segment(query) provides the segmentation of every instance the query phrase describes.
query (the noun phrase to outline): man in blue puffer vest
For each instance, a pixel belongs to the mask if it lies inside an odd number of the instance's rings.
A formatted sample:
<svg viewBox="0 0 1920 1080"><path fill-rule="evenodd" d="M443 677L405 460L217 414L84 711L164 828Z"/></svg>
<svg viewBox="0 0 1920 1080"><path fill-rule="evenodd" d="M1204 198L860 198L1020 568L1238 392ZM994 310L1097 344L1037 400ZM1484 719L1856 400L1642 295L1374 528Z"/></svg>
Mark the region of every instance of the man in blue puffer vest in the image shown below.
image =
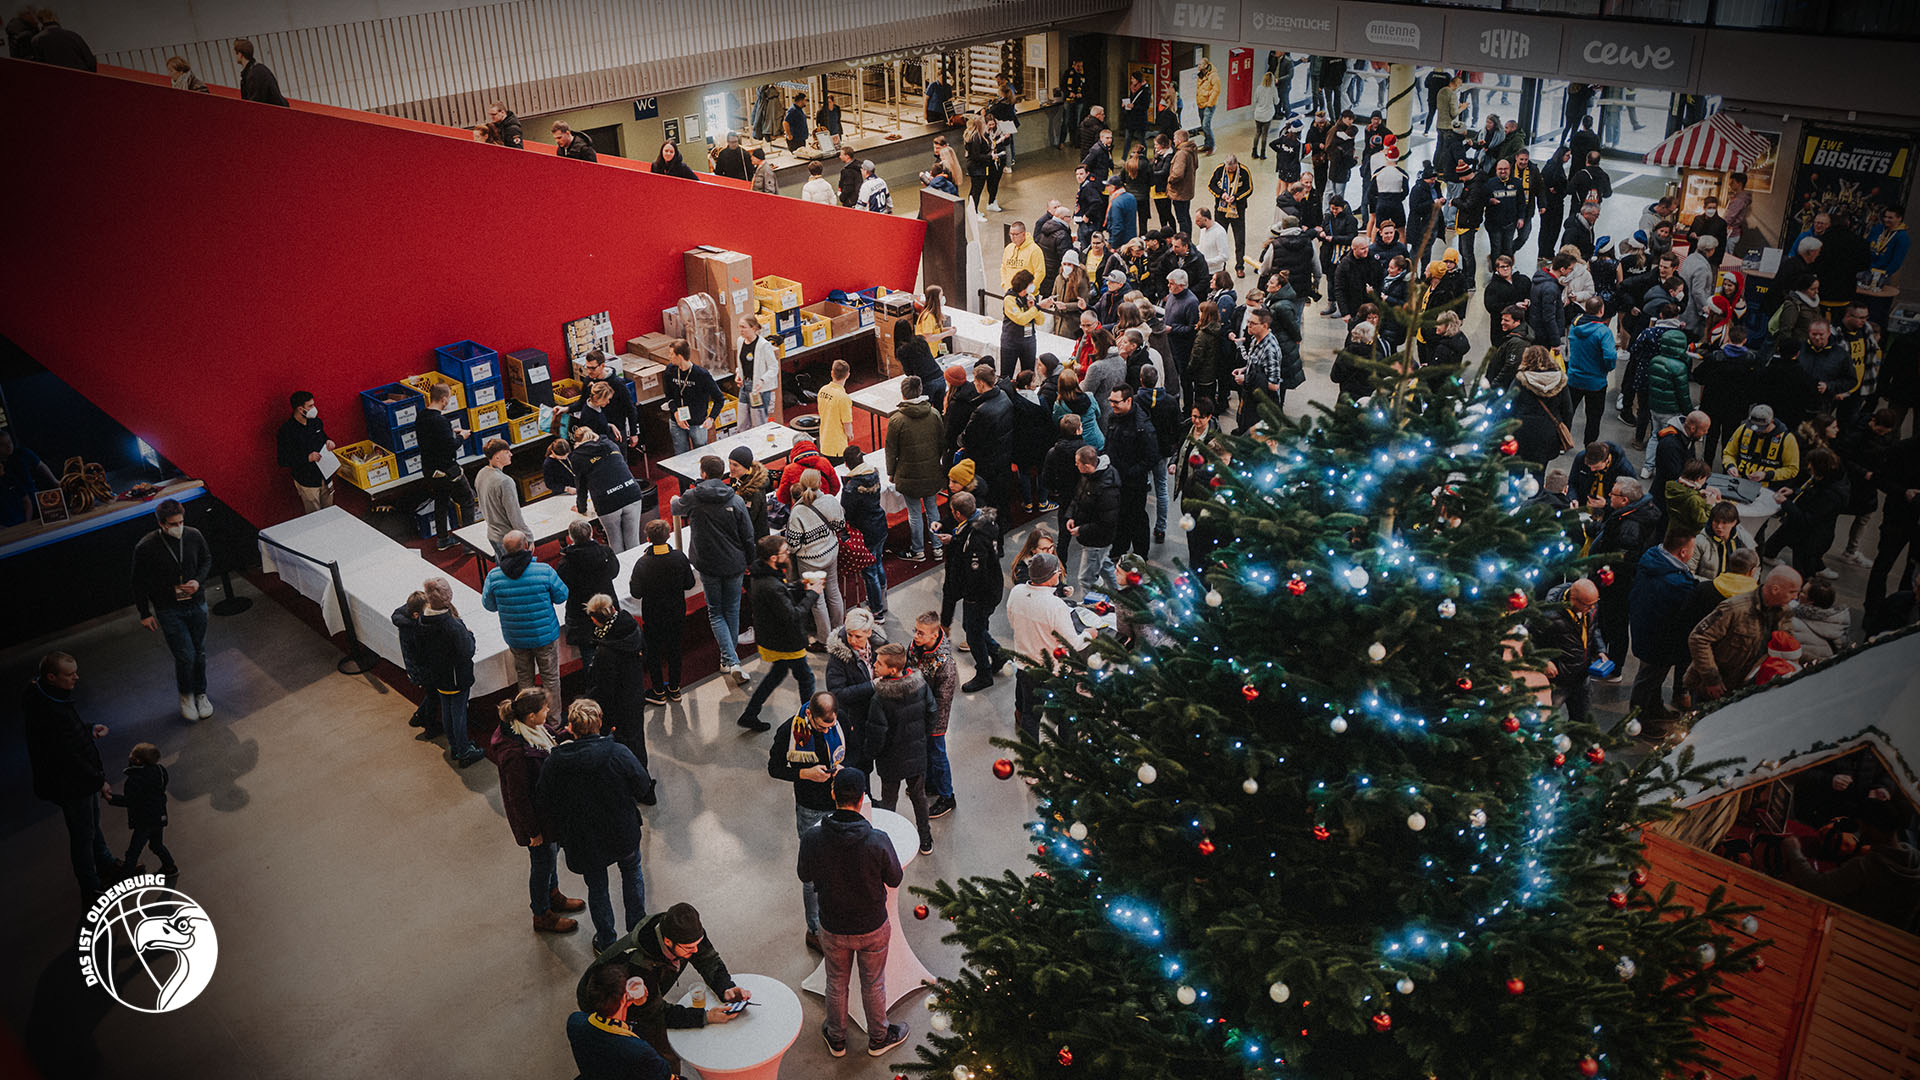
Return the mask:
<svg viewBox="0 0 1920 1080"><path fill-rule="evenodd" d="M555 570L535 559L526 533L515 530L502 539L504 553L498 565L487 573L482 596L483 607L499 614L502 634L512 656L519 689L535 687L535 671L550 700L550 715L562 716L557 642L562 631L554 607L567 601L569 591Z"/></svg>

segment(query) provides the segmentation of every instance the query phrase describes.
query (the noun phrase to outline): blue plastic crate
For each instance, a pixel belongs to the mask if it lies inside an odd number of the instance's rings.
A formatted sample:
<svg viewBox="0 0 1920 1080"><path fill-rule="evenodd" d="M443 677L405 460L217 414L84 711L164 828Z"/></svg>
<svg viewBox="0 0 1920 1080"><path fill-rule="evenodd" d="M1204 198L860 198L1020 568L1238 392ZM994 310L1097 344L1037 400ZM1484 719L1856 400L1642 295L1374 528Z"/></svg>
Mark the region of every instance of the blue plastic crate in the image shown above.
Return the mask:
<svg viewBox="0 0 1920 1080"><path fill-rule="evenodd" d="M510 443L511 424L502 424L497 426L480 431L472 432L467 441L466 450L468 454L478 456L483 454L483 446L489 439L497 437Z"/></svg>
<svg viewBox="0 0 1920 1080"><path fill-rule="evenodd" d="M398 477L403 480L415 478L423 473L423 456L421 452L415 450L410 452L404 452L396 451Z"/></svg>
<svg viewBox="0 0 1920 1080"><path fill-rule="evenodd" d="M800 309L795 308L776 312L774 319L774 330L775 336L782 336L793 335L796 339L799 331Z"/></svg>
<svg viewBox="0 0 1920 1080"><path fill-rule="evenodd" d="M437 532L437 524L433 500L426 500L414 508L412 516L417 535L423 539L433 539Z"/></svg>
<svg viewBox="0 0 1920 1080"><path fill-rule="evenodd" d="M472 341L461 341L435 349L437 370L460 381L468 387L499 378L501 373L497 353Z"/></svg>
<svg viewBox="0 0 1920 1080"><path fill-rule="evenodd" d="M467 405L469 409L480 408L506 399L506 389L502 380L496 378L466 385Z"/></svg>
<svg viewBox="0 0 1920 1080"><path fill-rule="evenodd" d="M394 383L364 391L360 394L369 437L381 446L396 450L401 449L396 435L402 433L411 435L425 406L425 397L404 384Z"/></svg>

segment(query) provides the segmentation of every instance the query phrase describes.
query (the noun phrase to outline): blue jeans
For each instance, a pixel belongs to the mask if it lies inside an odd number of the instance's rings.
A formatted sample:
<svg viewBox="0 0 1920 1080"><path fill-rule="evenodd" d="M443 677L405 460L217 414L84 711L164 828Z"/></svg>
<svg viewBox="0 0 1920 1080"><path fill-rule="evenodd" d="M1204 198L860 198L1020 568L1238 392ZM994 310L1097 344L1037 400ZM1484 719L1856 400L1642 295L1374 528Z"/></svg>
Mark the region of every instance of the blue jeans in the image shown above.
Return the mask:
<svg viewBox="0 0 1920 1080"><path fill-rule="evenodd" d="M946 736L942 735L928 735L928 761L926 777L926 789L934 796L952 798L954 794L951 769L946 747Z"/></svg>
<svg viewBox="0 0 1920 1080"><path fill-rule="evenodd" d="M82 891L90 895L103 891L102 871L110 870L116 865L112 851L108 846L100 827L100 796L96 791L83 796L58 802L68 831L70 857L74 873Z"/></svg>
<svg viewBox="0 0 1920 1080"><path fill-rule="evenodd" d="M1216 106L1206 106L1199 109L1201 131L1205 137L1204 150L1210 152L1214 149L1215 141L1211 125Z"/></svg>
<svg viewBox="0 0 1920 1080"><path fill-rule="evenodd" d="M840 935L821 930L818 935L825 958L826 974L826 1010L825 1033L834 1043L845 1043L850 982L856 955L858 959L862 999L871 1044L883 1044L889 1031L884 974L890 941L890 924L884 923L875 930L861 935Z"/></svg>
<svg viewBox="0 0 1920 1080"><path fill-rule="evenodd" d="M720 653L722 668L738 665L737 643L742 593L742 579L741 575L713 576L701 574L701 581L706 600L706 613Z"/></svg>
<svg viewBox="0 0 1920 1080"><path fill-rule="evenodd" d="M768 669L757 682L742 717L749 724L758 718L760 710L784 675L790 673L794 676L802 703L809 702L815 691L815 679L805 655L795 659L771 661Z"/></svg>
<svg viewBox="0 0 1920 1080"><path fill-rule="evenodd" d="M937 494L919 497L906 497L909 528L908 540L910 552L917 557L929 547L937 555L942 549L934 534L940 522Z"/></svg>
<svg viewBox="0 0 1920 1080"><path fill-rule="evenodd" d="M152 611L174 660L177 689L180 694L204 694L207 688L205 638L208 622L208 610L204 602L196 601L188 604L156 605Z"/></svg>
<svg viewBox="0 0 1920 1080"><path fill-rule="evenodd" d="M475 750L468 732L468 708L469 690L464 689L452 692L437 691L440 703L440 720L447 734L451 751L457 757L467 756Z"/></svg>
<svg viewBox="0 0 1920 1080"><path fill-rule="evenodd" d="M807 930L817 935L820 931L819 908L816 888L812 882L803 882L803 905ZM810 830L828 818L829 812L810 809L795 803L796 832L803 839Z"/></svg>
<svg viewBox="0 0 1920 1080"><path fill-rule="evenodd" d="M1163 459L1155 463L1153 470L1153 485L1156 504L1156 513L1154 531L1157 536L1166 532L1170 501L1168 482L1169 478L1167 461Z"/></svg>
<svg viewBox="0 0 1920 1080"><path fill-rule="evenodd" d="M582 872L588 894L588 908L595 929L593 945L596 952L606 950L620 934L614 921L608 877L608 865L601 865ZM625 931L634 930L645 917L644 898L644 881L638 849L617 861L622 884L622 902L625 918Z"/></svg>
<svg viewBox="0 0 1920 1080"><path fill-rule="evenodd" d="M706 445L712 432L703 425L690 424L688 428L681 428L677 422L670 420L669 428L674 454L686 453L692 448Z"/></svg>
<svg viewBox="0 0 1920 1080"><path fill-rule="evenodd" d="M550 894L558 889L557 864L557 846L550 841L537 845L530 845L527 849L530 861L529 888L530 907L535 917L550 913Z"/></svg>

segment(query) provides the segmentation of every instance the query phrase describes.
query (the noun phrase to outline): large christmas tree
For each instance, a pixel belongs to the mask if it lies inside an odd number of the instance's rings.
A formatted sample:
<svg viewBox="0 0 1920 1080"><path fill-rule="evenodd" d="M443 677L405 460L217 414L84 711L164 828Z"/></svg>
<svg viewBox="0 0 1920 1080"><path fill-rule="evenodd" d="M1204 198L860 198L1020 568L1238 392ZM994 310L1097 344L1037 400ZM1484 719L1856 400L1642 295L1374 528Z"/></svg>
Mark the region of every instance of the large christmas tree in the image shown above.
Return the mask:
<svg viewBox="0 0 1920 1080"><path fill-rule="evenodd" d="M1578 573L1577 553L1551 511L1526 503L1533 488L1499 403L1474 399L1461 372L1375 362L1375 393L1290 422L1268 405L1263 438L1224 436L1197 466L1211 497L1186 502L1230 540L1207 565L1163 573L1134 563L1119 602L1136 631L1126 646L1109 637L1062 656L1065 672L1047 683L1042 740L1014 747L1038 801L1033 871L921 889L966 952L966 968L931 995L934 1034L913 1071L962 1079L1270 1077L1371 1080L1566 1077L1656 1080L1711 1065L1692 1032L1720 1007L1719 976L1752 966L1754 917L1715 898L1704 912L1676 905L1641 872L1638 829L1705 768L1623 765L1624 734L1571 725L1536 694L1544 664L1521 625L1542 612L1545 587Z"/></svg>

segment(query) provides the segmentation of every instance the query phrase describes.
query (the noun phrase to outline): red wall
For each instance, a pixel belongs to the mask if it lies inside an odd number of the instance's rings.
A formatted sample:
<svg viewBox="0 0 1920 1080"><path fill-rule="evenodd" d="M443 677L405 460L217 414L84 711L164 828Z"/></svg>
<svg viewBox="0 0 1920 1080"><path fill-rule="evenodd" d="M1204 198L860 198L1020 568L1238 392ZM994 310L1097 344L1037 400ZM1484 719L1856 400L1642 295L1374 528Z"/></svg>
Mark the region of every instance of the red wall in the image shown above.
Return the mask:
<svg viewBox="0 0 1920 1080"><path fill-rule="evenodd" d="M557 354L564 320L609 309L618 340L660 329L658 313L685 293L682 251L707 243L752 254L756 276L773 273L803 282L810 301L835 288L915 281L923 223L485 145L304 111L291 111L29 63L0 59L0 97L13 118L0 202L9 208L8 251L0 261L0 331L260 527L298 511L285 473L275 467L273 435L292 389L313 391L330 430L341 443L365 436L358 391L430 368L433 347L468 338L502 351L534 346Z"/></svg>

